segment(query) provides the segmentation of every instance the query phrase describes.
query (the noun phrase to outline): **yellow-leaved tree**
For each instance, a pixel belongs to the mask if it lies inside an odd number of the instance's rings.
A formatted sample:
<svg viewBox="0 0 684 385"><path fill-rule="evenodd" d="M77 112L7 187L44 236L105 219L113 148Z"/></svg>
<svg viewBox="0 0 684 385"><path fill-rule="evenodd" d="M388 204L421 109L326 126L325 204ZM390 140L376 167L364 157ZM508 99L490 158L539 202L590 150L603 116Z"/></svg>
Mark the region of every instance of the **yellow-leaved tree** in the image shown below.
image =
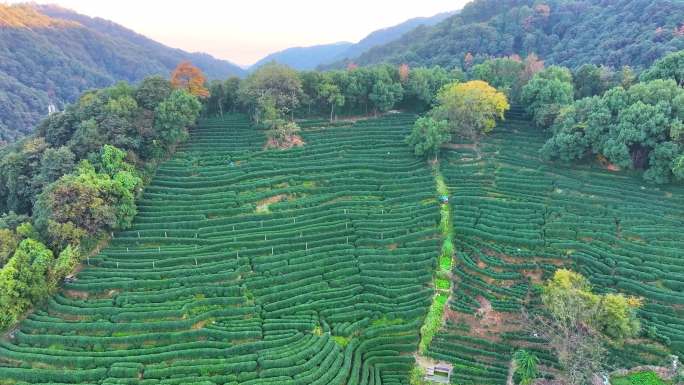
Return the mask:
<svg viewBox="0 0 684 385"><path fill-rule="evenodd" d="M446 120L452 132L456 135L468 137L476 143L481 134L489 133L495 128L497 119L504 120L504 114L510 107L506 95L483 81L477 80L463 83L454 82L443 87L437 95L437 105L430 114L437 120Z"/></svg>
<svg viewBox="0 0 684 385"><path fill-rule="evenodd" d="M579 273L564 269L558 269L542 288L541 297L546 316L538 316L534 321L529 323L542 338L546 339L551 350L555 352L561 367L561 376L567 385L577 385L590 383L594 374L605 370L607 358L608 347L619 348L625 340L637 336L641 327L636 313L642 304L641 299L617 293L598 294L593 292L589 281Z"/></svg>
<svg viewBox="0 0 684 385"><path fill-rule="evenodd" d="M491 132L496 125L497 119L503 120L505 111L510 108L506 95L484 81L477 80L464 83L456 82L450 83L441 88L436 97L436 106L424 117L417 120L411 134L407 137L406 141L414 150L417 155L433 154L436 162L440 148L454 136L468 137L472 141L479 156L477 145L480 135Z"/></svg>

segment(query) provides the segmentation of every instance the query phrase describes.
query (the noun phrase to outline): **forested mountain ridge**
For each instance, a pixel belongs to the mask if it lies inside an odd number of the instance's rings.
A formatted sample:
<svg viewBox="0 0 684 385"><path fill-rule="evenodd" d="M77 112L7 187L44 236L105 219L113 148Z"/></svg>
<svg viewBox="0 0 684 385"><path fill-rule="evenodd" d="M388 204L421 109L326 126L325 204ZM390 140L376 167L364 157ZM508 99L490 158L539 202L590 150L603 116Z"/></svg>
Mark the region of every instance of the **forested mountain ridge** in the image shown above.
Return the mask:
<svg viewBox="0 0 684 385"><path fill-rule="evenodd" d="M312 70L322 63L328 62L341 54L355 44L348 42L338 42L336 43L326 44L303 47L292 47L276 52L270 54L261 59L250 67L249 70L254 70L269 62L275 61L279 63L284 64L299 70Z"/></svg>
<svg viewBox="0 0 684 385"><path fill-rule="evenodd" d="M47 114L49 103L61 109L65 103L73 102L85 89L100 88L121 80L136 82L149 75L156 74L168 74L181 60L190 60L203 70L209 78L225 78L232 75L243 75L243 70L229 62L216 59L206 54L190 53L165 46L114 23L101 19L94 19L56 6L22 5L9 6L0 4L0 141L6 142L15 140L29 132L39 120Z"/></svg>
<svg viewBox="0 0 684 385"><path fill-rule="evenodd" d="M433 26L456 12L445 12L428 17L420 17L412 18L396 25L374 31L356 43L341 42L304 47L294 47L270 54L260 60L250 67L250 71L256 69L264 64L274 61L284 64L298 70L312 70L318 67L325 67L334 62L348 58L354 58L374 47L391 42L399 38L404 34L419 26Z"/></svg>
<svg viewBox="0 0 684 385"><path fill-rule="evenodd" d="M667 54L684 48L684 2L669 0L619 0L615 1L585 0L580 1L550 0L543 2L528 0L475 0L464 7L463 11L432 27L420 27L391 43L373 48L353 61L357 64L364 65L386 62L416 65L468 66L481 61L488 57L496 57L534 53L550 64L558 64L573 68L590 63L618 68L628 65L638 69L647 67L657 59ZM345 63L339 62L336 67L341 68Z"/></svg>
<svg viewBox="0 0 684 385"><path fill-rule="evenodd" d="M208 54L200 52L186 52L182 50L168 47L109 20L98 18L92 18L55 5L34 5L40 12L50 17L58 19L72 21L108 36L123 39L139 46L150 52L154 52L154 56L165 65L162 73L167 73L175 67L180 60L179 55L191 61L195 65L202 69L203 73L210 79L222 79L232 76L241 76L246 73L242 68L226 60L217 59Z"/></svg>
<svg viewBox="0 0 684 385"><path fill-rule="evenodd" d="M456 11L440 13L429 17L416 17L391 27L380 29L372 32L367 36L340 54L335 59L353 58L358 56L374 47L389 43L398 39L406 33L420 26L432 26L439 23L458 12Z"/></svg>

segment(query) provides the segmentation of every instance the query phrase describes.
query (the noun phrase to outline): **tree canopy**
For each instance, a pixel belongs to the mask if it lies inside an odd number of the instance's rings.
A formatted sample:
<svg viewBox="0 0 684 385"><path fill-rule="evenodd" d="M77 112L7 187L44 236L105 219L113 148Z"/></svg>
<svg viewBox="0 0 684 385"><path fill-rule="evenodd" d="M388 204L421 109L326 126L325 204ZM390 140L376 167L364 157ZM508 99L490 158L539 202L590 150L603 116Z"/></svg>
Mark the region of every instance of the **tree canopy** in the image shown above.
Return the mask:
<svg viewBox="0 0 684 385"><path fill-rule="evenodd" d="M435 119L447 121L452 132L456 135L468 137L475 141L482 134L487 134L494 129L497 119L504 119L504 114L510 107L505 94L497 90L484 81L476 80L463 83L456 82L445 86L438 93L436 106L431 112Z"/></svg>
<svg viewBox="0 0 684 385"><path fill-rule="evenodd" d="M643 1L621 0L612 1L592 0L579 1L555 0L474 0L465 5L461 11L435 26L415 29L395 41L371 49L353 60L358 65L371 65L380 63L407 64L412 67L441 65L446 68L464 68L478 64L492 57L526 56L534 53L548 63L576 69L585 64L591 64L619 69L629 65L638 71L649 66L656 60L668 53L682 49L681 23L684 18L684 3L674 0ZM335 67L342 68L347 62L338 62Z"/></svg>
<svg viewBox="0 0 684 385"><path fill-rule="evenodd" d="M14 211L19 214L31 214L35 199L45 187L63 175L70 173L81 160L99 160L103 146L109 144L122 150L130 160L138 166L162 157L180 140L185 137L185 127L192 124L199 114L201 106L195 97L182 90L171 91L170 82L154 76L142 82L138 88L122 83L109 88L84 93L76 104L71 105L63 112L51 115L42 122L34 135L4 149L0 157L0 212Z"/></svg>
<svg viewBox="0 0 684 385"><path fill-rule="evenodd" d="M205 105L206 113L209 115L218 115L223 116L224 113L235 112L238 107L238 91L240 83L240 79L236 77L231 77L224 81L219 80L215 80L210 83L209 86L210 95L206 101Z"/></svg>
<svg viewBox="0 0 684 385"><path fill-rule="evenodd" d="M555 66L551 66L535 74L531 79L522 89L522 100L528 113L532 118L535 124L542 128L548 128L554 121L563 106L572 103L574 95L574 90L571 72L566 68Z"/></svg>
<svg viewBox="0 0 684 385"><path fill-rule="evenodd" d="M279 114L285 115L289 115L301 104L302 90L302 86L301 81L296 71L286 66L274 62L262 66L245 79L241 84L238 92L239 98L243 105L248 107L256 121L258 121L268 103L272 103Z"/></svg>
<svg viewBox="0 0 684 385"><path fill-rule="evenodd" d="M187 133L186 128L195 121L201 109L201 104L197 99L187 92L180 90L176 90L171 93L168 98L159 103L155 110L155 114L154 125L160 138L164 143L164 148L184 140L187 138Z"/></svg>
<svg viewBox="0 0 684 385"><path fill-rule="evenodd" d="M648 69L642 73L640 79L643 81L649 81L659 79L672 79L680 86L684 86L684 50L667 55L663 58L658 60Z"/></svg>
<svg viewBox="0 0 684 385"><path fill-rule="evenodd" d="M637 311L641 306L641 299L612 293L604 294L595 294L586 278L580 274L566 269L560 269L544 284L541 298L545 309L548 313L548 319L536 325L549 340L550 346L555 352L564 371L564 377L568 383L577 385L589 382L594 374L603 369L606 363L605 358L606 346L619 346L628 338L636 336L640 329L640 323L637 319Z"/></svg>
<svg viewBox="0 0 684 385"><path fill-rule="evenodd" d="M184 90L193 95L199 98L205 98L209 96L209 91L205 87L205 83L206 79L201 70L188 61L183 61L175 68L171 75L171 85L175 88Z"/></svg>
<svg viewBox="0 0 684 385"><path fill-rule="evenodd" d="M37 240L25 239L17 246L16 250L5 266L0 269L0 306L3 310L0 314L0 327L4 327L15 322L18 318L36 302L42 299L49 293L51 286L47 280L53 261L53 252Z"/></svg>
<svg viewBox="0 0 684 385"><path fill-rule="evenodd" d="M538 357L529 351L524 349L519 349L513 355L513 359L515 367L515 375L518 379L518 383L521 385L530 385L539 375L539 368L538 370L539 361Z"/></svg>
<svg viewBox="0 0 684 385"><path fill-rule="evenodd" d="M679 161L684 150L684 139L681 134L684 129L682 110L684 103L684 89L673 80L664 80L658 79L636 84L626 90L620 86L610 90L603 95L581 99L564 108L552 128L553 136L544 146L541 153L548 158L557 158L566 161L583 159L590 155L600 155L621 168L645 170L643 178L656 183L666 183L671 181L673 176L680 177Z"/></svg>
<svg viewBox="0 0 684 385"><path fill-rule="evenodd" d="M142 183L133 166L123 161L125 153L115 147L107 145L102 150L99 173L87 160L82 161L74 173L64 175L40 194L37 200L34 220L39 229L48 235L51 244L57 247L64 247L69 244L78 246L84 237L95 237L102 231L107 231L128 227L137 211L134 201L135 193Z"/></svg>
<svg viewBox="0 0 684 385"><path fill-rule="evenodd" d="M317 92L320 97L326 103L330 104L330 121L332 122L334 118L335 108L336 106L340 107L343 106L345 102L345 98L341 91L339 86L335 83L331 76L326 76L324 80L319 84Z"/></svg>
<svg viewBox="0 0 684 385"><path fill-rule="evenodd" d="M160 161L186 136L185 129L197 119L202 106L196 97L181 89L172 90L170 82L158 76L144 80L137 88L122 82L108 88L85 92L75 104L68 106L64 111L49 116L39 127L36 133L0 151L0 210L4 213L0 220L0 304L4 311L0 318L0 328L7 327L29 308L43 300L78 263L83 251L87 252L111 231L128 227L136 213L135 197L140 193L143 181Z"/></svg>
<svg viewBox="0 0 684 385"><path fill-rule="evenodd" d="M461 81L464 80L463 74L458 71L449 72L445 69L441 67L426 68L424 67L412 68L408 74L407 80L403 83L404 91L404 107L419 112L429 109L433 103L438 91L445 85L455 80Z"/></svg>
<svg viewBox="0 0 684 385"><path fill-rule="evenodd" d="M485 61L472 67L470 71L473 79L481 80L486 82L500 91L506 94L508 99L516 101L520 99L521 88L524 84L524 76L525 64L516 56L511 58L497 58Z"/></svg>
<svg viewBox="0 0 684 385"><path fill-rule="evenodd" d="M406 138L406 142L414 149L414 153L419 156L432 156L436 159L439 154L441 146L446 143L451 139L450 129L447 121L443 120L437 121L431 116L425 116L417 119L415 123L411 134Z"/></svg>
<svg viewBox="0 0 684 385"><path fill-rule="evenodd" d="M606 90L610 88L613 83L613 78L612 70L605 67L601 67L591 64L584 64L573 74L573 79L575 94L575 99L579 99L603 94Z"/></svg>

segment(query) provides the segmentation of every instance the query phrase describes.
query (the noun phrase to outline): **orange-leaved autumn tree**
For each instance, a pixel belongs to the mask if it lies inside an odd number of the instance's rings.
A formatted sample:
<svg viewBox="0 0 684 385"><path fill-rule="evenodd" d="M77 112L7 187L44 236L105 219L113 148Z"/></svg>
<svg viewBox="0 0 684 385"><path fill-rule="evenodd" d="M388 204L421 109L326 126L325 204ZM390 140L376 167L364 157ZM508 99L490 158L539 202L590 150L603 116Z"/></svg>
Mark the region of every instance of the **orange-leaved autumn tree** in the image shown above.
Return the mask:
<svg viewBox="0 0 684 385"><path fill-rule="evenodd" d="M474 59L474 57L471 52L467 52L464 58L464 66L466 69L471 67L473 63Z"/></svg>
<svg viewBox="0 0 684 385"><path fill-rule="evenodd" d="M544 61L539 59L537 55L531 52L524 60L525 67L521 76L521 83L525 84L537 73L543 70L545 65Z"/></svg>
<svg viewBox="0 0 684 385"><path fill-rule="evenodd" d="M405 83L408 81L410 73L410 68L408 64L404 63L405 64L401 64L398 70L399 75L401 83Z"/></svg>
<svg viewBox="0 0 684 385"><path fill-rule="evenodd" d="M546 4L539 4L535 7L535 11L544 18L548 18L550 16L551 10L550 6Z"/></svg>
<svg viewBox="0 0 684 385"><path fill-rule="evenodd" d="M171 83L174 88L187 90L191 94L200 98L205 98L209 96L209 91L204 87L205 77L200 69L191 64L189 61L184 61L179 63L172 73L171 78Z"/></svg>

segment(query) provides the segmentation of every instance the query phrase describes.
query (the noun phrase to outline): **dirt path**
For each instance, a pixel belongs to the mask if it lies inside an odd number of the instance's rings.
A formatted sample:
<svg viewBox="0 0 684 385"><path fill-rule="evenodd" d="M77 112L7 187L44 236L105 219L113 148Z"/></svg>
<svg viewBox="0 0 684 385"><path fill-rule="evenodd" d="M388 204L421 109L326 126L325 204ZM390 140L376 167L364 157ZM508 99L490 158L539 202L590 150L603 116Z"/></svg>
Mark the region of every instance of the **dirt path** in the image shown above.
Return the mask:
<svg viewBox="0 0 684 385"><path fill-rule="evenodd" d="M432 359L421 355L416 352L413 355L416 361L416 364L421 367L422 371L426 371L428 367L433 367L437 365L438 361Z"/></svg>
<svg viewBox="0 0 684 385"><path fill-rule="evenodd" d="M424 322L420 330L420 341L418 349L414 354L416 360L416 364L424 371L435 366L438 362L422 355L420 351L427 351L432 339L442 328L450 315L449 303L452 299L454 283L450 274L450 268L443 271L438 260L435 277L438 277L440 273L448 275L449 282L449 286L448 290L438 289L435 280L433 283L435 294L429 312L438 307L437 297L446 291L447 298L441 309L441 318L439 324L435 330L430 329L427 333L423 334L423 329L429 326ZM443 257L441 251L448 240L454 239L451 214L451 210L448 203L444 203L447 207L447 211L440 209L440 229L444 223L447 230L440 230L440 235L442 242L442 247L438 255L439 260ZM432 162L432 166L434 170L435 185L437 194L450 196L448 188L439 170L439 162ZM454 263L454 256L452 252L451 259L451 267Z"/></svg>
<svg viewBox="0 0 684 385"><path fill-rule="evenodd" d="M477 157L477 161L482 159L482 153L478 145L473 144L453 143L447 143L442 145L441 144L441 148L451 149L453 150L464 149L468 149L472 150L476 153Z"/></svg>
<svg viewBox="0 0 684 385"><path fill-rule="evenodd" d="M514 381L515 365L515 361L512 359L510 360L508 374L506 384L509 385L514 385Z"/></svg>
<svg viewBox="0 0 684 385"><path fill-rule="evenodd" d="M454 149L468 149L475 150L476 146L473 144L468 144L450 143L449 143L442 144L441 148Z"/></svg>

